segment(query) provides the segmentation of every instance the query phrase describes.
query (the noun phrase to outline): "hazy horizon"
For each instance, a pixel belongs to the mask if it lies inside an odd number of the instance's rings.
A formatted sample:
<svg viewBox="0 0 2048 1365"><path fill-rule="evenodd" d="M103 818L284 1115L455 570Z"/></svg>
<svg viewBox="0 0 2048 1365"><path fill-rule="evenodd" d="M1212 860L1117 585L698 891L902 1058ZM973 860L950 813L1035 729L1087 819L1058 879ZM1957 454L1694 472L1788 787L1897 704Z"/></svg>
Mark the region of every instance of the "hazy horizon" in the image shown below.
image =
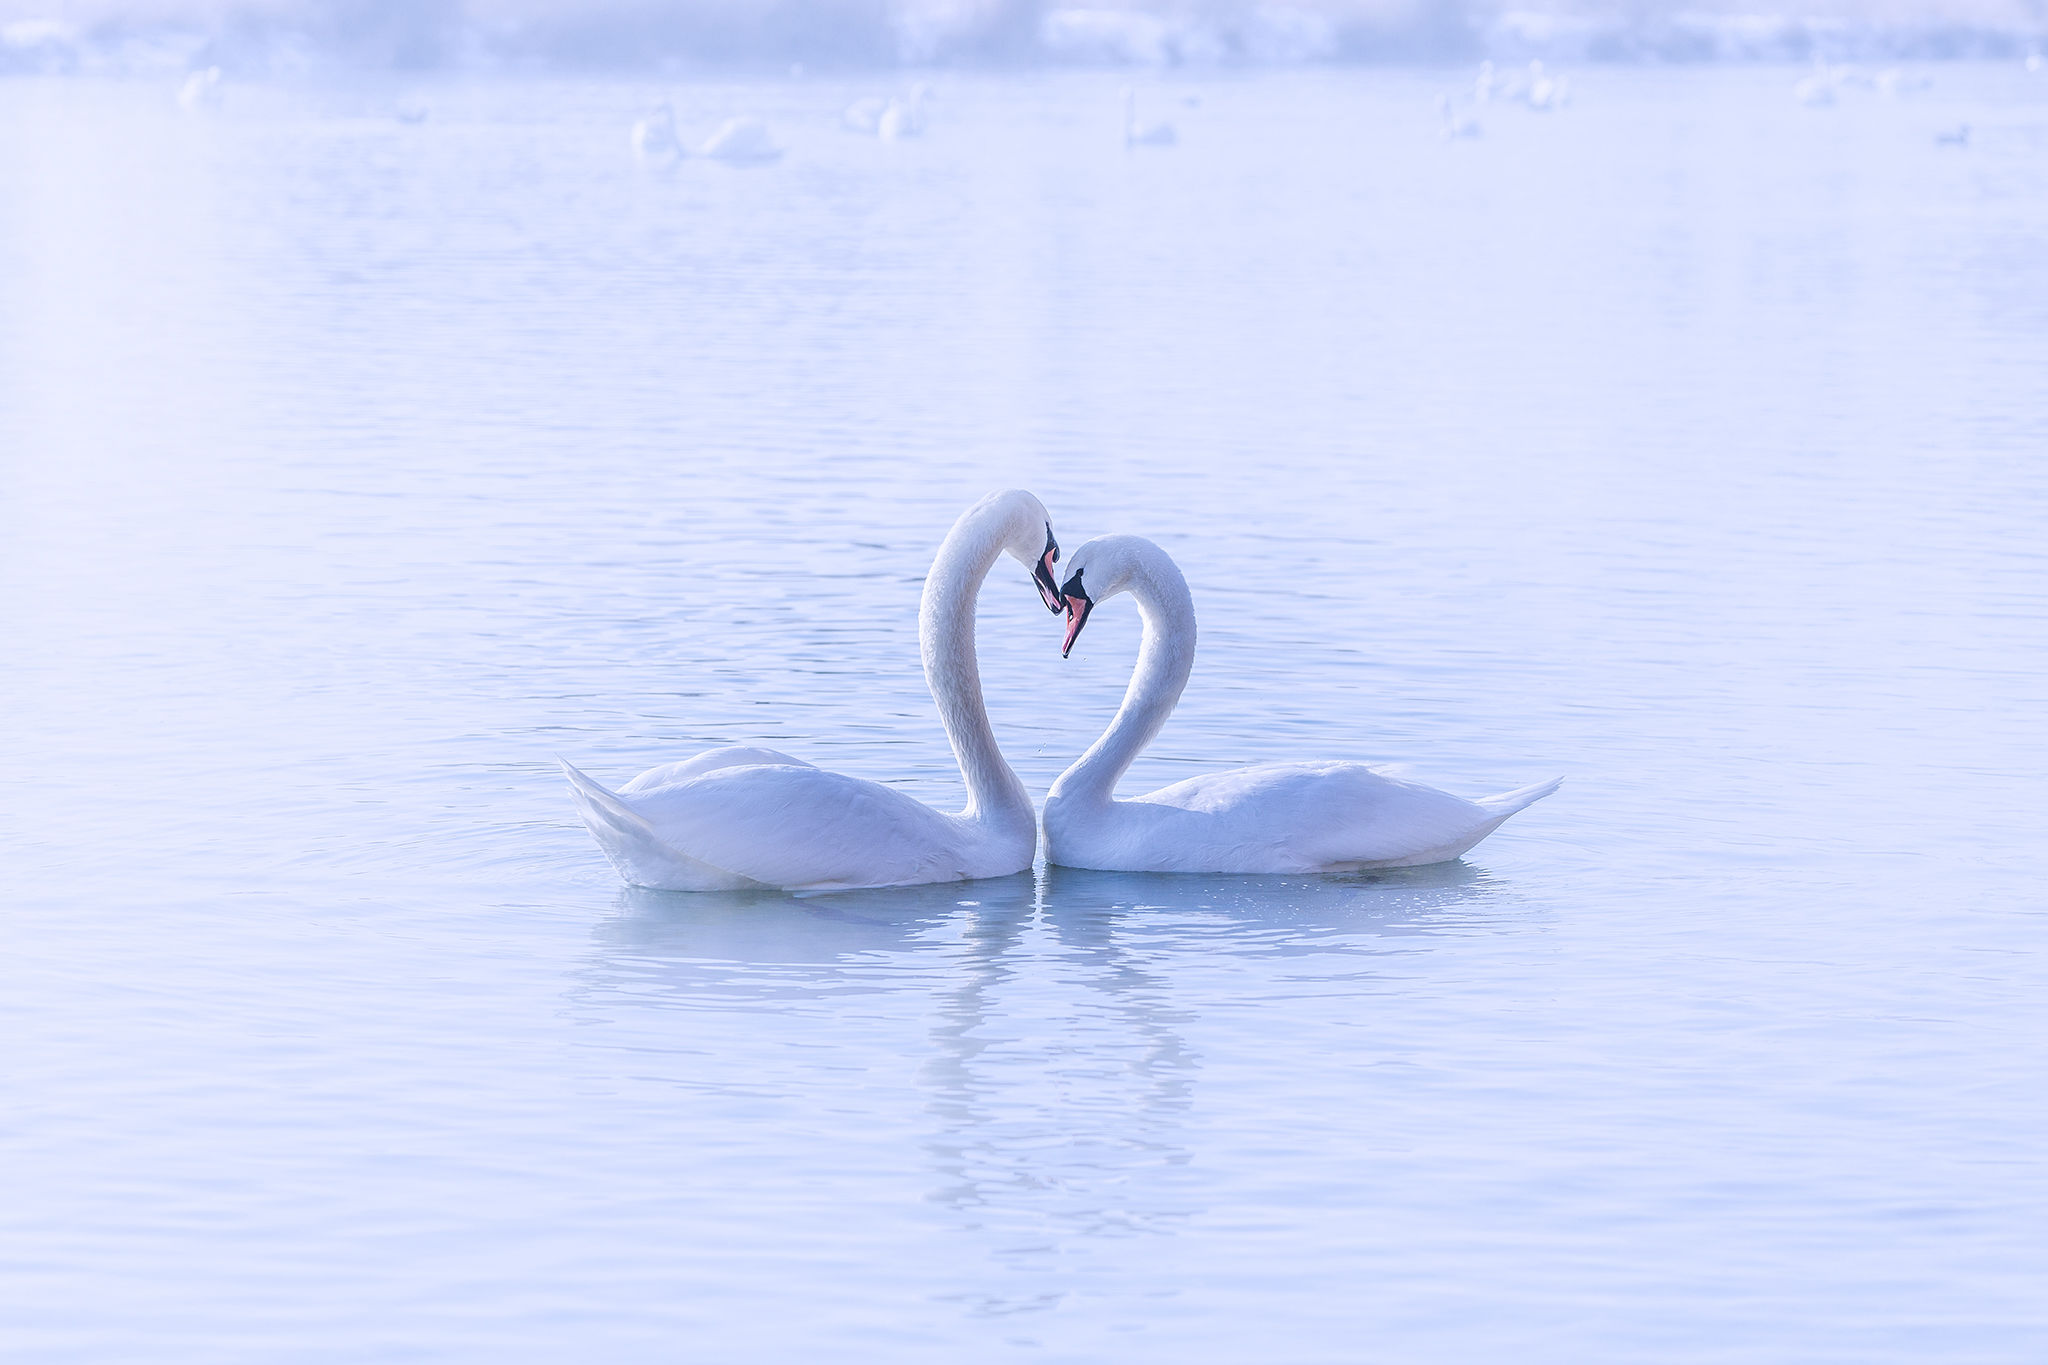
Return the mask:
<svg viewBox="0 0 2048 1365"><path fill-rule="evenodd" d="M1062 4L1054 0L696 0L660 4L643 0L157 0L0 0L0 73L123 73L212 65L253 75L326 68L379 70L604 69L1075 65L1214 68L1333 63L1434 63L1494 58L1657 62L2011 58L2048 44L2048 0L1813 0L1777 7L1735 0L1659 4L1541 0L1298 0L1280 4L1249 0Z"/></svg>

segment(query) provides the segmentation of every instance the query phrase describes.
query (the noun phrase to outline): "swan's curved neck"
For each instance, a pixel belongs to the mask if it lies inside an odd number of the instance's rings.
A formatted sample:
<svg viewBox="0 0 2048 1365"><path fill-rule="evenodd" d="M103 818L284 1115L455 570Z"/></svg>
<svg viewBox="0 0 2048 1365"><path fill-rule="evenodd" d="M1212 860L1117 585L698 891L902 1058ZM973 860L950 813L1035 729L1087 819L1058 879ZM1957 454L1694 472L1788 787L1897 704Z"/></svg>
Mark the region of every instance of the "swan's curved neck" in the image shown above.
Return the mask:
<svg viewBox="0 0 2048 1365"><path fill-rule="evenodd" d="M984 701L975 644L976 603L980 588L1016 528L995 507L980 506L963 515L940 548L925 583L920 614L920 641L926 677L970 795L963 817L1036 820L1023 784L998 749Z"/></svg>
<svg viewBox="0 0 2048 1365"><path fill-rule="evenodd" d="M1136 600L1144 623L1140 651L1124 699L1114 719L1093 746L1054 783L1048 798L1109 803L1116 785L1140 752L1153 740L1176 705L1191 672L1196 643L1196 622L1191 596L1181 573L1165 552L1145 541L1134 547L1127 589Z"/></svg>

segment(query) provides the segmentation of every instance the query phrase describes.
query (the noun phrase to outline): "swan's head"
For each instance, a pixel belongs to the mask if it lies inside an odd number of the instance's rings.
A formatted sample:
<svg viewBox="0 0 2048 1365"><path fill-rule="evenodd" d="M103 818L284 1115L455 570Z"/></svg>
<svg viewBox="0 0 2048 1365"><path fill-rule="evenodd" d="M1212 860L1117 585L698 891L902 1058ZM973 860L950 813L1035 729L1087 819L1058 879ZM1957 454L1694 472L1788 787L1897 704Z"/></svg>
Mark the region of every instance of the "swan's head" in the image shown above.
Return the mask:
<svg viewBox="0 0 2048 1365"><path fill-rule="evenodd" d="M1137 547L1148 543L1129 536L1104 536L1090 540L1075 551L1067 566L1067 576L1059 592L1066 615L1066 632L1061 657L1067 657L1096 604L1129 589L1138 561Z"/></svg>
<svg viewBox="0 0 2048 1365"><path fill-rule="evenodd" d="M1032 580L1048 610L1057 615L1064 609L1054 569L1061 555L1047 511L1039 499L1025 490L1009 490L991 494L962 515L962 526L972 521L988 527L992 522L1004 551L1029 568Z"/></svg>

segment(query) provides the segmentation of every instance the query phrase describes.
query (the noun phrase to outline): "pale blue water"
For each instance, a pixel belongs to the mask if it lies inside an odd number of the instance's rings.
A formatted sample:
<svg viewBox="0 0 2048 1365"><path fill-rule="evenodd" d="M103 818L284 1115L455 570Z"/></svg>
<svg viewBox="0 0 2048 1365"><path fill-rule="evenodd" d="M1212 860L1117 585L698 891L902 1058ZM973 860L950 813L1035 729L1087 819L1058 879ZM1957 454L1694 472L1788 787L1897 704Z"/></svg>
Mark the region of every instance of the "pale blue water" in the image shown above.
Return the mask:
<svg viewBox="0 0 2048 1365"><path fill-rule="evenodd" d="M838 109L881 82L233 87L216 113L181 117L161 84L0 81L0 849L7 885L0 967L0 1340L23 1360L2023 1361L2048 1355L2048 972L2041 876L2048 396L2048 85L2012 67L1941 67L1922 98L1798 108L1789 71L1582 71L1561 115L1490 109L1476 142L1436 136L1437 74L1318 72L1144 83L1142 110L1180 125L1176 149L1126 154L1116 75L945 78L926 139L889 146L838 131ZM761 741L952 804L961 792L915 661L920 575L959 508L1005 484L1035 489L1068 547L1107 530L1150 534L1181 558L1203 621L1188 697L1128 789L1258 758L1365 757L1471 796L1563 774L1568 784L1454 866L1374 878L1228 880L1073 874L800 900L626 892L575 820L554 754L612 780L714 744ZM1021 571L1006 565L983 596L982 654L999 735L1037 793L1108 718L1135 650L1136 613L1106 606L1070 662ZM624 130L660 94L694 139L732 112L760 113L790 150L773 168L639 170Z"/></svg>

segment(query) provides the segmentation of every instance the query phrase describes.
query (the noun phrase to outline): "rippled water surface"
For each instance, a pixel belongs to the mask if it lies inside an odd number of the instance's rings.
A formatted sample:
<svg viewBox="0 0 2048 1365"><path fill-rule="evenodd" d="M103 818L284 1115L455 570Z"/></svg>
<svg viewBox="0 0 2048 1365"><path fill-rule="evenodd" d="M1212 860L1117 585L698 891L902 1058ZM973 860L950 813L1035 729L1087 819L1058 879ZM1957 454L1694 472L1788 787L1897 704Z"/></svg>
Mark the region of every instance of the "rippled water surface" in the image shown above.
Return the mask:
<svg viewBox="0 0 2048 1365"><path fill-rule="evenodd" d="M1114 75L945 78L926 138L888 145L837 128L857 81L238 86L193 115L152 84L0 81L0 846L6 886L0 967L0 1331L29 1360L2021 1361L2048 1356L2048 995L2041 876L2048 402L2048 87L2013 68L1942 67L1919 97L1799 108L1786 71L1587 71L1554 117L1495 105L1476 141L1439 138L1432 75L1364 72L1148 80L1140 114L1178 124L1178 147L1125 151ZM959 509L1006 484L1043 496L1067 547L1108 530L1152 535L1182 560L1202 614L1202 651L1184 704L1125 790L1259 758L1368 758L1469 796L1564 775L1567 785L1454 865L1375 877L1203 879L1044 871L988 883L802 898L625 891L575 819L554 755L610 780L717 743L762 742L950 804L962 791L916 663L921 575ZM980 640L998 734L1037 794L1108 718L1136 649L1137 613L1109 603L1072 659L1016 566L984 592ZM789 149L775 166L637 168L624 129L660 95L693 139L735 111L761 114Z"/></svg>

